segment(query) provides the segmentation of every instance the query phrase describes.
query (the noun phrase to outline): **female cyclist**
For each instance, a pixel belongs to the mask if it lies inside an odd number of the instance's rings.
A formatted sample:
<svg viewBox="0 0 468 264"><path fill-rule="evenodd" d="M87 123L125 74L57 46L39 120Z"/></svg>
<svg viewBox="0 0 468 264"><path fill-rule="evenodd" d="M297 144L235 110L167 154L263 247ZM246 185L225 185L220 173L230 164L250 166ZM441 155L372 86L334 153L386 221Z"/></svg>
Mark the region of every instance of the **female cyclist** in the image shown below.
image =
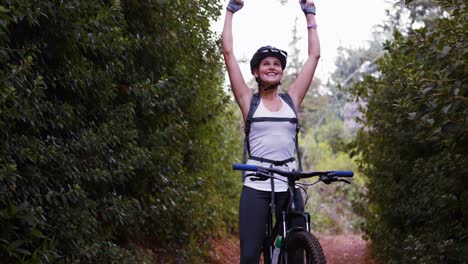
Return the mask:
<svg viewBox="0 0 468 264"><path fill-rule="evenodd" d="M278 91L286 65L287 55L285 51L269 46L260 47L250 61L251 71L257 82L260 101L253 117L265 117L262 122L251 122L250 131L248 137L249 155L248 164L257 164L263 166L275 166L282 169L295 169L297 165L294 156L295 149L296 125L290 122L276 122L272 118L278 118L278 121L296 118L302 101L310 86L320 57L320 48L315 17L315 4L311 1L300 0L300 5L305 15L307 24L303 27L308 30L308 56L296 80L287 87L286 92L292 104L286 102ZM281 181L255 181L247 176L244 181L240 202L240 220L239 224L240 240L241 264L259 263L262 245L265 235L266 222L268 218L271 191L275 192L276 213L280 212L288 196L287 184ZM233 92L244 118L246 122L254 94L244 79L233 50L233 43L232 24L234 13L240 10L245 3L241 0L230 0L227 8L222 35L222 45L224 58ZM302 198L299 191L297 204L303 207ZM289 106L293 105L294 109Z"/></svg>

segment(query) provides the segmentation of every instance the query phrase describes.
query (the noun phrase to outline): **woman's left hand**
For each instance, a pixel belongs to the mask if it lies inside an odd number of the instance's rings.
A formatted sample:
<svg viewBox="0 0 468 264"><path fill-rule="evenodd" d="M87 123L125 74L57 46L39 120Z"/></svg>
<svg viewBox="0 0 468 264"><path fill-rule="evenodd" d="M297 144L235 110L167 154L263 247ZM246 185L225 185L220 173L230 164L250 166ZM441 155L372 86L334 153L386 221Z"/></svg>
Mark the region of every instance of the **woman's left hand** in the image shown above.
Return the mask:
<svg viewBox="0 0 468 264"><path fill-rule="evenodd" d="M316 8L314 2L311 0L300 0L301 9L302 9L305 15L310 14L316 15Z"/></svg>
<svg viewBox="0 0 468 264"><path fill-rule="evenodd" d="M243 8L244 2L243 0L230 0L227 6L227 10L232 11L230 12L234 13L238 11Z"/></svg>

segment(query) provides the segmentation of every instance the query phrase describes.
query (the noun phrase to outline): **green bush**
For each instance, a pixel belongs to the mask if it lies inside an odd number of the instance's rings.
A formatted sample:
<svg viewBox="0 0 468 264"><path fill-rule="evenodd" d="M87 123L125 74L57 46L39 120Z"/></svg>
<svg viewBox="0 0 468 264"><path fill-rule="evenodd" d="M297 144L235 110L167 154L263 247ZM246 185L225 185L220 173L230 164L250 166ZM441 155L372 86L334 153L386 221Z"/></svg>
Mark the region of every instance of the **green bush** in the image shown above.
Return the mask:
<svg viewBox="0 0 468 264"><path fill-rule="evenodd" d="M225 123L232 124L232 110L226 107L230 103L221 86L223 75L218 44L210 28L210 21L219 15L219 5L211 1L159 1L25 1L3 1L0 5L0 224L0 258L6 263L18 262L25 263L141 263L154 253L133 245L148 240L154 241L151 247L178 249L177 258L203 258L203 249L195 250L203 237L214 229L232 229L235 224L239 181L228 166L238 154L238 138L234 134L224 135Z"/></svg>
<svg viewBox="0 0 468 264"><path fill-rule="evenodd" d="M467 49L465 7L450 1L438 1L442 6L453 5L450 16L440 19L433 30L423 28L406 37L396 33L394 41L385 43L386 55L379 62L380 78L368 78L362 83L354 87L354 92L368 102L362 129L353 144L362 156L361 165L364 173L369 177L365 231L372 241L375 254L385 263L467 263L468 192L466 188L467 162L466 147L467 86L466 63Z"/></svg>

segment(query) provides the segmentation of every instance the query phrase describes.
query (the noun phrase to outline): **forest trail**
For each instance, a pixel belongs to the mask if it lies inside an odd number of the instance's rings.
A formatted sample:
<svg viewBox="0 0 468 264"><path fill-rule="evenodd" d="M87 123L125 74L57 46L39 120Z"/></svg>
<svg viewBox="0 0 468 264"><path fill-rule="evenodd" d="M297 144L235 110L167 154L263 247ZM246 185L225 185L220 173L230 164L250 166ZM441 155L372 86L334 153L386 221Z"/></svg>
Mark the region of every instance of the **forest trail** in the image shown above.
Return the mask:
<svg viewBox="0 0 468 264"><path fill-rule="evenodd" d="M370 256L370 252L368 242L362 239L361 235L348 234L344 235L319 235L317 236L323 248L328 264L343 264L347 263L358 264L376 264L377 262L373 261ZM210 264L239 264L239 239L235 236L230 236L222 239L213 241L213 245L210 251Z"/></svg>

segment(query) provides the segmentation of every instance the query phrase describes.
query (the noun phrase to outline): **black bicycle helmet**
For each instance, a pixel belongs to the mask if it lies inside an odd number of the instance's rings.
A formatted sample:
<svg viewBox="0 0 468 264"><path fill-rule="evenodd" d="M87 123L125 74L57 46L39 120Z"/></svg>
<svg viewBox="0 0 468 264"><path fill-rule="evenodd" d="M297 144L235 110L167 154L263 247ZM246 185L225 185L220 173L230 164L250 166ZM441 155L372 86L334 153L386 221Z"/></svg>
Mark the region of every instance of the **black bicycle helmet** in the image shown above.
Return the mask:
<svg viewBox="0 0 468 264"><path fill-rule="evenodd" d="M287 56L287 52L277 48L270 46L263 46L257 50L250 61L250 66L252 75L254 69L259 67L260 62L265 58L270 56L278 58L281 63L283 71L284 70L286 66Z"/></svg>

